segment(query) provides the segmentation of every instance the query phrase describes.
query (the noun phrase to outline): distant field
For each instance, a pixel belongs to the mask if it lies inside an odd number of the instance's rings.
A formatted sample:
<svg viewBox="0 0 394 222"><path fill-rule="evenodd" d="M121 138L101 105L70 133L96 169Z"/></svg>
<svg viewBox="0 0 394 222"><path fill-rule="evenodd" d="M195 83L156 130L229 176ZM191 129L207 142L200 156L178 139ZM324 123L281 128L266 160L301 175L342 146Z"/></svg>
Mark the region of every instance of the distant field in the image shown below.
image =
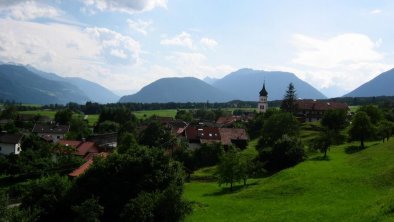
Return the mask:
<svg viewBox="0 0 394 222"><path fill-rule="evenodd" d="M175 117L177 110L175 109L166 109L164 110L150 110L138 111L134 111L133 114L139 119L148 118L151 116L155 115L163 117Z"/></svg>
<svg viewBox="0 0 394 222"><path fill-rule="evenodd" d="M26 114L39 115L43 116L47 116L53 119L54 119L56 112L57 111L47 110L36 110L32 111L21 111L18 113ZM95 124L98 120L99 115L98 114L94 114L92 115L88 115L88 120L89 126L94 126ZM81 118L85 117L83 116L85 115L81 115Z"/></svg>
<svg viewBox="0 0 394 222"><path fill-rule="evenodd" d="M304 162L294 167L278 173L270 177L248 180L248 187L237 186L231 194L228 189L224 190L215 182L200 180L186 183L184 197L188 200L193 202L193 213L187 217L185 221L298 221L363 221L367 222L374 221L394 221L394 171L394 139L387 143L371 142L367 143L368 149L352 154L345 153L346 148L352 145L360 145L355 143L332 147L329 153L329 160L319 160L320 154L316 154ZM197 172L201 176L207 177L215 171L211 167L206 170L203 169Z"/></svg>
<svg viewBox="0 0 394 222"><path fill-rule="evenodd" d="M360 106L349 106L350 111L352 112L356 112L357 110Z"/></svg>
<svg viewBox="0 0 394 222"><path fill-rule="evenodd" d="M51 118L55 118L54 117L56 113L56 111L50 110L33 110L31 111L21 111L18 113L25 114L29 114L36 115L47 116Z"/></svg>

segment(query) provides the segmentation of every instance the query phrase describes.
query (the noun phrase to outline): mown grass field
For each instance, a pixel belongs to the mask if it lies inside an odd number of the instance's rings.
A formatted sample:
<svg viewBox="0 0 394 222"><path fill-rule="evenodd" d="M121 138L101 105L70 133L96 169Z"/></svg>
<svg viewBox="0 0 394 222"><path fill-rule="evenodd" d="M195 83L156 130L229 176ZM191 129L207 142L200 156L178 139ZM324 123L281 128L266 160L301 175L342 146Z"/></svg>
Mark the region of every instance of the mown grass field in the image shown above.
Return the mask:
<svg viewBox="0 0 394 222"><path fill-rule="evenodd" d="M154 115L164 117L175 117L177 110L175 109L164 109L162 110L152 110L134 111L133 114L139 119L148 118Z"/></svg>
<svg viewBox="0 0 394 222"><path fill-rule="evenodd" d="M37 115L46 116L52 119L54 119L55 115L57 111L49 110L34 110L32 111L21 111L18 113L26 114ZM94 114L92 115L88 115L87 121L88 119L89 126L94 126L98 120L99 116L98 114ZM77 115L81 118L84 118L84 115Z"/></svg>
<svg viewBox="0 0 394 222"><path fill-rule="evenodd" d="M186 184L184 197L193 202L193 213L187 217L185 221L331 221L394 221L394 139L386 143L374 142L367 143L367 149L351 154L345 153L346 147L360 145L357 143L347 144L330 148L329 160L321 160L321 154L311 155L308 160L292 168L285 170L267 178L249 179L247 187L239 186L231 193L221 187L214 181L196 180ZM215 170L211 169L197 171L200 175L205 173L206 177ZM253 156L253 150L245 151Z"/></svg>

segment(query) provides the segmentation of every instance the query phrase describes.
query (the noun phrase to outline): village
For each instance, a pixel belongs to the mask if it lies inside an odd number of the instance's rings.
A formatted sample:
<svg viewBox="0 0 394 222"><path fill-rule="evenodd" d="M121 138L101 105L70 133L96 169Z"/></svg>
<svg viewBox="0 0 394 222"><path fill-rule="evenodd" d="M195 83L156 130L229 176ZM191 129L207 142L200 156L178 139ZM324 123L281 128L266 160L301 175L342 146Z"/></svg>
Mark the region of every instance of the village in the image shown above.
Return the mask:
<svg viewBox="0 0 394 222"><path fill-rule="evenodd" d="M69 139L70 128L70 124L61 125L53 119L43 116L37 117L33 115L25 114L14 114L15 119L0 118L0 127L6 130L6 126L17 122L24 126L29 126L33 125L32 129L25 128L18 133L10 133L2 129L0 136L0 153L4 155L19 155L23 150L23 139L31 134L37 135L41 141L45 143L67 147L73 150L70 154L81 158L85 161L81 166L68 173L68 176L73 177L79 176L85 172L93 162L93 159L97 156L106 157L117 148L119 140L117 131L111 131L103 133L95 133L93 128L89 130L93 132L89 136L72 139ZM186 142L188 149L194 150L199 149L202 145L219 144L223 146L225 150L230 146L234 146L242 150L246 148L250 139L246 128L245 127L251 119L252 121L258 113L266 113L268 109L268 94L264 83L259 95L258 107L257 111L243 111L242 115L234 115L231 113L226 113L222 116L218 116L214 121L209 121L202 119L197 119L192 122L187 122L179 118L155 116L150 119L158 124L165 132L169 141L162 141L162 145L168 150L173 150L181 142ZM327 110L344 110L351 119L349 107L345 103L337 102L330 102L311 100L296 100L294 114L299 122L312 122L321 120ZM136 131L138 135L148 128L149 123L141 123ZM176 143L169 140L176 140Z"/></svg>

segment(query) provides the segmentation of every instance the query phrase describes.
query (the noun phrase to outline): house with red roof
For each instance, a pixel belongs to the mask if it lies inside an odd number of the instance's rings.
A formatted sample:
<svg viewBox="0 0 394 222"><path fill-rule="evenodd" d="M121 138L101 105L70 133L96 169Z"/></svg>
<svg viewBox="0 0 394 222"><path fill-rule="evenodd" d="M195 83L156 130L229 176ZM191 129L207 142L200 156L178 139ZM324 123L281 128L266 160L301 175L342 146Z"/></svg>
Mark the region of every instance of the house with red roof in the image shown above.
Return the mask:
<svg viewBox="0 0 394 222"><path fill-rule="evenodd" d="M295 114L297 118L298 119L302 122L308 122L319 121L323 116L326 111L329 110L335 109L344 110L347 112L349 111L349 107L346 103L331 101L327 101L305 100L298 100L295 102L296 106L296 112Z"/></svg>
<svg viewBox="0 0 394 222"><path fill-rule="evenodd" d="M189 148L193 149L197 149L201 147L201 144L208 144L219 143L226 147L232 145L234 145L241 149L246 148L249 138L245 130L246 129L230 128L226 128L195 126L188 126L181 135L189 144Z"/></svg>
<svg viewBox="0 0 394 222"><path fill-rule="evenodd" d="M93 142L84 141L66 140L59 140L59 142L58 143L65 146L75 148L75 150L74 154L83 157L84 159L88 159L87 157L92 154L96 154L100 153L100 148Z"/></svg>

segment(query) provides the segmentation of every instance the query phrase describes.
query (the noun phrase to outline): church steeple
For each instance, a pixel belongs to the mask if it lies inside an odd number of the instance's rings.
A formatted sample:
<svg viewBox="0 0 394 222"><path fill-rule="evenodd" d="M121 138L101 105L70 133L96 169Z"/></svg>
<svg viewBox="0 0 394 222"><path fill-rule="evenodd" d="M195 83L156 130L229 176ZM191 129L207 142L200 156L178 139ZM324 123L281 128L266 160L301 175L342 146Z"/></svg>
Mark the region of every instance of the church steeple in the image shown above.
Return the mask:
<svg viewBox="0 0 394 222"><path fill-rule="evenodd" d="M267 97L268 95L268 93L265 88L265 81L264 81L262 90L260 92L260 96L264 96Z"/></svg>
<svg viewBox="0 0 394 222"><path fill-rule="evenodd" d="M268 102L267 98L268 94L267 90L265 88L265 82L264 80L263 87L259 93L260 97L259 96L258 108L258 112L263 113L265 113L267 111L268 107Z"/></svg>

